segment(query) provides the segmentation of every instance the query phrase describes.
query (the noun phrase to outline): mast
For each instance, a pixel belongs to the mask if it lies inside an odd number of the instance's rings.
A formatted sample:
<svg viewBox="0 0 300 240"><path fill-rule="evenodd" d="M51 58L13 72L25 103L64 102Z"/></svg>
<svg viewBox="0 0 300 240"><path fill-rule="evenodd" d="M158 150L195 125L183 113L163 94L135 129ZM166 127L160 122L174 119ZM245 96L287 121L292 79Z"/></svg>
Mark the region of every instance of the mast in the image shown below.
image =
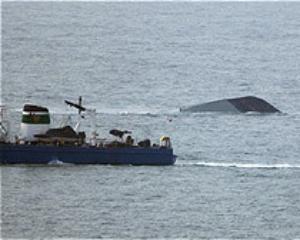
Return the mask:
<svg viewBox="0 0 300 240"><path fill-rule="evenodd" d="M78 100L78 103L76 103L66 100L65 101L66 104L77 109L78 109L78 119L76 124L74 128L74 129L78 134L80 126L81 122L81 119L85 117L80 113L86 111L86 107L85 109L82 105L82 97L80 96Z"/></svg>
<svg viewBox="0 0 300 240"><path fill-rule="evenodd" d="M78 109L78 119L74 129L77 133L79 130L82 119L86 118L85 117L82 113L82 112L86 112L89 116L91 118L92 132L92 138L96 138L97 135L96 130L96 122L95 124L96 118L96 110L94 109L89 109L85 107L82 106L82 97L80 96L78 100L78 103L76 103L66 100L65 101L66 104L77 109Z"/></svg>
<svg viewBox="0 0 300 240"><path fill-rule="evenodd" d="M10 125L8 120L7 111L6 107L4 105L0 105L0 142L5 142L9 141L9 135Z"/></svg>

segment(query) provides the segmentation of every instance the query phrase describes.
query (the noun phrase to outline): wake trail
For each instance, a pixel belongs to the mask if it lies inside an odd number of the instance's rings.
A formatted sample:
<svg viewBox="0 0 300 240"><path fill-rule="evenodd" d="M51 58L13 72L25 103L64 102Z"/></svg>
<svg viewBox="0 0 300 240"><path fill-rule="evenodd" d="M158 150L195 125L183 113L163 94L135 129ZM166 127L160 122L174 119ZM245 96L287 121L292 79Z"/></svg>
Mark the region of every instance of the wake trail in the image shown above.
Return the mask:
<svg viewBox="0 0 300 240"><path fill-rule="evenodd" d="M300 169L300 164L287 164L283 163L277 164L267 164L247 163L234 163L214 162L199 162L191 163L193 162L185 163L179 162L179 163L175 165L189 166L187 165L193 166L212 167L232 168L236 168L263 169L280 169L284 168L284 169L288 168L295 169Z"/></svg>

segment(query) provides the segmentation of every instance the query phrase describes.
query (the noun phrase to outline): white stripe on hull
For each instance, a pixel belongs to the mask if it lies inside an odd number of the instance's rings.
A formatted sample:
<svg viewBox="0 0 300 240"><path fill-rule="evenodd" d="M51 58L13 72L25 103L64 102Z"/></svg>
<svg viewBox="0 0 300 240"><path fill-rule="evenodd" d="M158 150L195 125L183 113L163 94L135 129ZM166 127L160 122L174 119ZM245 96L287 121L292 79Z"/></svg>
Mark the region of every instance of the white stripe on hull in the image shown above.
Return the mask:
<svg viewBox="0 0 300 240"><path fill-rule="evenodd" d="M32 112L23 111L23 115L49 115L49 112L40 112L30 111Z"/></svg>
<svg viewBox="0 0 300 240"><path fill-rule="evenodd" d="M21 139L25 141L32 141L37 139L33 136L37 134L42 134L46 133L49 128L49 124L33 124L21 123L20 139Z"/></svg>

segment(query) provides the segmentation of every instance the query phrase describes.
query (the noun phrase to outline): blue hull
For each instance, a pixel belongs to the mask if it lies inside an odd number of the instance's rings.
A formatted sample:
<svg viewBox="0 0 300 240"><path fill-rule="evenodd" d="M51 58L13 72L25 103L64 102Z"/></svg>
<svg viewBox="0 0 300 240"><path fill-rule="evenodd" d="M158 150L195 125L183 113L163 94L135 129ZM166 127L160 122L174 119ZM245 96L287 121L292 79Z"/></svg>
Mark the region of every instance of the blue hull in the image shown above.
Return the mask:
<svg viewBox="0 0 300 240"><path fill-rule="evenodd" d="M111 148L80 147L70 146L51 146L29 145L1 144L0 155L0 164L46 164L57 161L65 163L80 164L110 164L145 165L171 165L175 163L176 159L172 149L166 148L159 148L153 147L149 148L133 147Z"/></svg>

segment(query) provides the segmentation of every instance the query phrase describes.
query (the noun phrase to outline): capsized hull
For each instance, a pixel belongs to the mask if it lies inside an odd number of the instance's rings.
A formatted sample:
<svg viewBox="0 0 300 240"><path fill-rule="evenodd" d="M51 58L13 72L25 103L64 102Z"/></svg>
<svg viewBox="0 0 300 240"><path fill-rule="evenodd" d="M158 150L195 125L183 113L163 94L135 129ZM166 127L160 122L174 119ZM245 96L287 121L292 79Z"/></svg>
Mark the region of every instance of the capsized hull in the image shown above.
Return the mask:
<svg viewBox="0 0 300 240"><path fill-rule="evenodd" d="M32 145L5 144L1 144L0 155L0 164L48 164L52 162L57 162L77 164L113 164L148 165L171 165L175 163L176 157L173 153L173 149L167 148L151 147L147 148L137 147L103 148L99 148L87 146L88 147L64 146L54 146Z"/></svg>
<svg viewBox="0 0 300 240"><path fill-rule="evenodd" d="M181 113L182 112L222 112L243 113L250 112L269 113L273 113L280 112L280 110L279 110L263 99L257 97L251 96L248 96L244 97L219 100L191 106L182 108L180 108Z"/></svg>

